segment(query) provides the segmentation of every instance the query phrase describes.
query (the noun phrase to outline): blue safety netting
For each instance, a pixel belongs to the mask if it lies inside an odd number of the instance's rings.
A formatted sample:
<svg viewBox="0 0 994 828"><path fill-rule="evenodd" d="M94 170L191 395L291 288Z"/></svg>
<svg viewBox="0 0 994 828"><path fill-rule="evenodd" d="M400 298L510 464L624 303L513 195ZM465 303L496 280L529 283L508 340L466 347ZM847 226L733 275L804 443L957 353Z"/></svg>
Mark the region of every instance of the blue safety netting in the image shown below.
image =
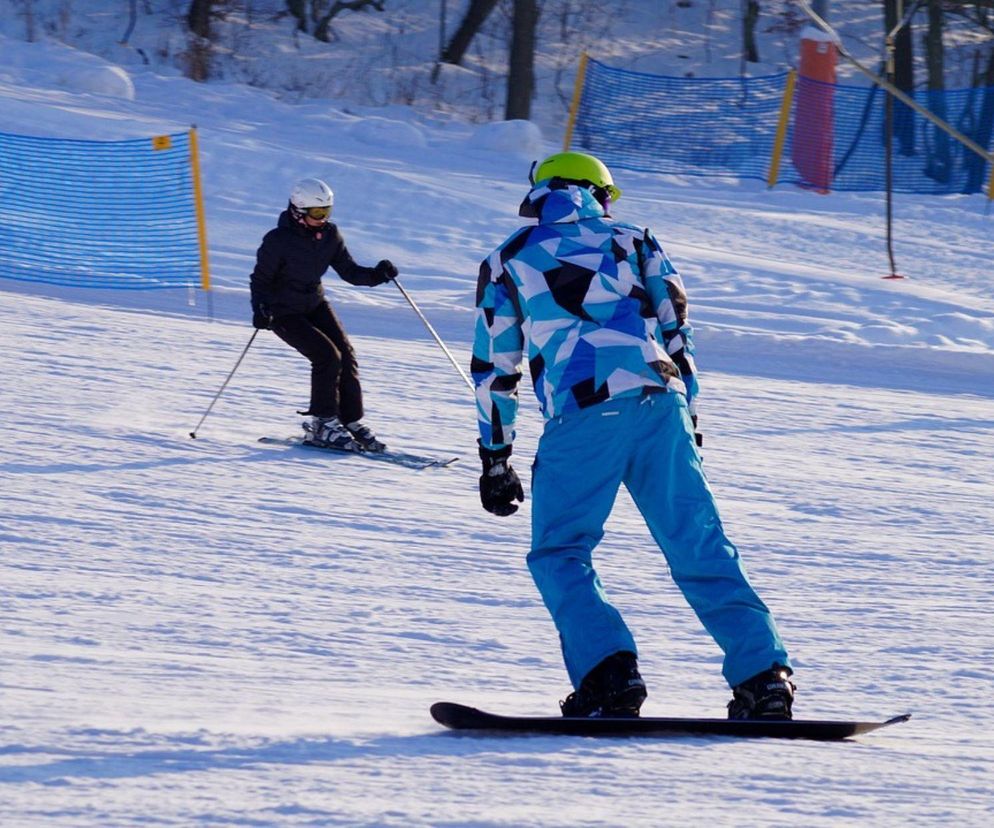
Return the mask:
<svg viewBox="0 0 994 828"><path fill-rule="evenodd" d="M108 142L0 134L0 277L44 283L87 287L137 289L201 286L201 260L188 133L152 138Z"/></svg>
<svg viewBox="0 0 994 828"><path fill-rule="evenodd" d="M611 166L649 172L768 179L788 73L762 77L705 79L668 77L612 68L592 59L588 61L571 144L594 153ZM886 190L885 117L887 95L876 86L870 88L819 83L801 78L796 87L777 181L817 187L822 182L810 172L811 158L827 152L822 161L831 189L853 191ZM893 101L892 190L900 192L938 194L978 192L986 188L991 169L985 160L900 101ZM911 97L989 151L994 123L994 87L918 93ZM822 120L809 121L813 109Z"/></svg>

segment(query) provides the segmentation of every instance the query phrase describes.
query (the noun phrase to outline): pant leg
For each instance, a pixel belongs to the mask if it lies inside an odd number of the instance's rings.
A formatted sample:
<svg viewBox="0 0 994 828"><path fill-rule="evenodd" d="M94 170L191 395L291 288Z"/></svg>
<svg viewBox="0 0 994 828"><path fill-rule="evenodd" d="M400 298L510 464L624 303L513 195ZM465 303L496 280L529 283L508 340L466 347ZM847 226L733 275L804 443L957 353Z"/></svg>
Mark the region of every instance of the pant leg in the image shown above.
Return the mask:
<svg viewBox="0 0 994 828"><path fill-rule="evenodd" d="M309 316L311 323L327 337L337 350L339 357L339 367L337 373L337 393L340 419L346 424L362 419L364 413L362 393L359 377L359 371L355 352L340 320L327 302L322 302Z"/></svg>
<svg viewBox="0 0 994 828"><path fill-rule="evenodd" d="M674 394L649 396L640 407L634 429L636 447L624 481L668 562L672 577L709 633L725 654L723 673L731 687L770 667L775 661L789 667L788 656L771 613L750 584L736 548L726 536L694 443L693 428L683 396Z"/></svg>
<svg viewBox="0 0 994 828"><path fill-rule="evenodd" d="M339 377L342 365L342 353L328 335L320 329L306 315L293 315L279 318L273 322L272 329L277 336L307 358L311 365L311 386L309 414L327 417L339 414Z"/></svg>
<svg viewBox="0 0 994 828"><path fill-rule="evenodd" d="M527 559L530 572L559 633L565 665L574 688L578 687L584 676L605 657L621 650L637 652L633 637L617 610L610 604L592 562L592 551L603 536L603 526L612 508L624 470L623 442L615 425L620 412L610 402L548 424L539 443L532 475L532 547Z"/></svg>

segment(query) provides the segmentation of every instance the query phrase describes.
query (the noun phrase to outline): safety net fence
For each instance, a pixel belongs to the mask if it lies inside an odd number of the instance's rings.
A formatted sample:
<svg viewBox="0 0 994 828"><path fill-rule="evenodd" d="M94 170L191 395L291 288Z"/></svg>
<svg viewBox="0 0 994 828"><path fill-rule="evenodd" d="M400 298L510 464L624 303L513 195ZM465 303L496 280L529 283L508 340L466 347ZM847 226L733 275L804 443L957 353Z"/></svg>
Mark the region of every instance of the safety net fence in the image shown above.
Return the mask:
<svg viewBox="0 0 994 828"><path fill-rule="evenodd" d="M570 132L572 147L592 152L611 166L651 172L770 180L770 169L778 165L780 181L813 188L846 191L881 191L887 188L887 94L877 86L863 87L821 83L801 77L793 84L790 73L748 78L679 78L615 69L589 58L583 73L582 86ZM924 194L976 193L989 188L992 173L989 162L904 103L891 100L891 190ZM994 86L914 93L915 101L990 152L994 127ZM778 128L785 113L783 140L778 142Z"/></svg>
<svg viewBox="0 0 994 828"><path fill-rule="evenodd" d="M0 134L0 277L43 283L100 288L139 289L189 287L208 287L205 234L196 153L196 132L190 132L121 141L98 141Z"/></svg>

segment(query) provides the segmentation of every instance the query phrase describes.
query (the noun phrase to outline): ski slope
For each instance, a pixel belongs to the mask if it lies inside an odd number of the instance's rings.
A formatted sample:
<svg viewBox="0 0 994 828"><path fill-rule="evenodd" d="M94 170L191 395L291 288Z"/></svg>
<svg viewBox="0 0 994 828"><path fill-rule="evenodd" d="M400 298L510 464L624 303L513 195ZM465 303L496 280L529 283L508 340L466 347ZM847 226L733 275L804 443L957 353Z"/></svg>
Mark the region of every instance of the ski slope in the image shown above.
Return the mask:
<svg viewBox="0 0 994 828"><path fill-rule="evenodd" d="M474 410L468 389L396 289L355 289L329 275L329 296L355 339L371 425L396 449L460 453L454 467L424 472L259 444L255 438L293 434L307 391L307 364L268 332L260 335L194 441L188 437L251 336L247 283L258 241L274 221L296 176L324 176L336 191L335 216L357 261L393 258L404 284L462 364L468 366L476 263L514 228L531 160L558 147L519 123L515 141L496 140L496 131L404 110L337 109L327 101L290 105L257 90L135 73L135 99L67 91L47 70L50 46L2 41L12 60L0 77L4 131L111 139L199 126L215 291L210 302L175 291L126 294L0 282L0 414L4 428L0 472L0 824L14 826L213 825L428 826L767 825L988 825L994 813L991 693L994 458L994 310L992 221L982 197L896 200L898 281L886 280L881 194L822 195L730 181L615 173L624 194L615 215L652 226L686 281L696 328L706 466L727 526L758 589L777 617L796 666L797 718L881 718L912 711L909 722L841 745L695 738L664 740L468 737L443 731L427 714L432 701L447 699L508 713L551 715L568 690L553 628L526 571L530 502L511 518L493 518L478 505ZM648 715L721 715L728 697L717 651L677 592L630 499L621 495L596 558L602 579L640 642ZM514 463L525 483L542 421L526 387Z"/></svg>

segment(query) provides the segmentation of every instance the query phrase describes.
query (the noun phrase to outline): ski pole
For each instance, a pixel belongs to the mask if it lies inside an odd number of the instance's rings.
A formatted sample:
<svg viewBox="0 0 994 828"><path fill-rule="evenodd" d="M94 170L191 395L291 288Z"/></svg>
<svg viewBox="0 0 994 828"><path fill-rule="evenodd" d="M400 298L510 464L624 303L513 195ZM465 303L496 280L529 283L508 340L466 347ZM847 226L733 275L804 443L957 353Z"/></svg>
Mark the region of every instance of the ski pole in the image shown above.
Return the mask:
<svg viewBox="0 0 994 828"><path fill-rule="evenodd" d="M246 355L255 338L259 334L259 329L255 329L252 335L233 368L201 418L194 430L189 433L190 438L196 439L197 432L204 421L209 414L217 400L226 387Z"/></svg>
<svg viewBox="0 0 994 828"><path fill-rule="evenodd" d="M421 320L460 375L471 391L475 392L475 387L473 383L463 370L425 316L398 280L394 279L393 281L404 297Z"/></svg>

